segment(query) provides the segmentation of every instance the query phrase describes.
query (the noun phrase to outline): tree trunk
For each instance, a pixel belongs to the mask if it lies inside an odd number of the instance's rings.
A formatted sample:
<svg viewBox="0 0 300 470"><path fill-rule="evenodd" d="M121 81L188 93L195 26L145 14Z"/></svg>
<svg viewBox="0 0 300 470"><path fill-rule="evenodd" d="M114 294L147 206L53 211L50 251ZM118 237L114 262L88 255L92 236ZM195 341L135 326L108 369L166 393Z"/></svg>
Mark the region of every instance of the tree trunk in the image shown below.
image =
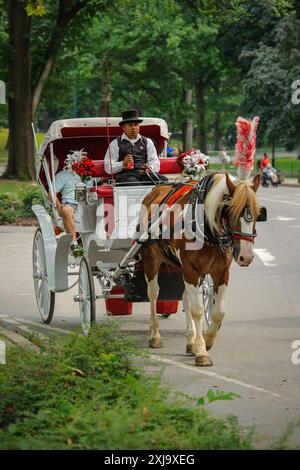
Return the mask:
<svg viewBox="0 0 300 470"><path fill-rule="evenodd" d="M183 135L184 135L183 149L184 151L188 151L192 149L193 145L193 121L191 117L191 110L193 93L192 89L187 89L185 95L185 102L187 109L187 118L184 124L184 131Z"/></svg>
<svg viewBox="0 0 300 470"><path fill-rule="evenodd" d="M197 137L199 149L204 153L207 154L206 126L205 125L205 101L204 92L205 88L204 83L200 78L196 85L196 100L197 122Z"/></svg>
<svg viewBox="0 0 300 470"><path fill-rule="evenodd" d="M220 127L221 121L221 112L217 111L215 115L214 137L214 150L220 150L221 146L221 131Z"/></svg>
<svg viewBox="0 0 300 470"><path fill-rule="evenodd" d="M25 10L25 3L17 0L9 0L7 4L9 27L10 46L9 63L9 72L8 76L9 90L8 106L9 112L9 149L8 165L3 177L10 178L14 177L19 178L33 178L35 174L34 168L33 149L33 143L31 127L32 116L31 111L31 80L30 57L30 41L31 19L27 14Z"/></svg>

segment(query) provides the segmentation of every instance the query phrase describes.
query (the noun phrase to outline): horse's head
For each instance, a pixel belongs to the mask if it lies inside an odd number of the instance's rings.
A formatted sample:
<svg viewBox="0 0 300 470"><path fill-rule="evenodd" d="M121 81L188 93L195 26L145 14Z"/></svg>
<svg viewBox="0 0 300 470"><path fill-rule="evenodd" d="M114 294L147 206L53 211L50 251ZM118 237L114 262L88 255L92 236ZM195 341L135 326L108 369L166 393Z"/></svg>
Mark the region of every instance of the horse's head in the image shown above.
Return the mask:
<svg viewBox="0 0 300 470"><path fill-rule="evenodd" d="M252 183L240 182L239 184L235 185L228 175L226 175L226 182L230 195L230 199L227 204L227 222L232 231L232 235L234 242L233 256L236 262L241 266L247 266L252 262L254 255L253 249L254 239L256 236L255 224L260 212L256 196L256 192L260 183L260 175L255 176Z"/></svg>

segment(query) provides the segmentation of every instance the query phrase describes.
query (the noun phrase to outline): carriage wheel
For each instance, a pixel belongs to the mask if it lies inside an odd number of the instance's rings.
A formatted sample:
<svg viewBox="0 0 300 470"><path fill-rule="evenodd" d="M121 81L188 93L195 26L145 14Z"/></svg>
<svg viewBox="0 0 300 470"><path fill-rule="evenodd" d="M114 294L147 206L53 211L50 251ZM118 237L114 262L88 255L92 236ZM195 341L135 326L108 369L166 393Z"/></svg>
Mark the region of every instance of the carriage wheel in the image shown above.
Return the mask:
<svg viewBox="0 0 300 470"><path fill-rule="evenodd" d="M204 278L202 285L203 297L204 311L205 318L208 326L211 326L212 322L213 301L214 299L213 280L212 278L208 273Z"/></svg>
<svg viewBox="0 0 300 470"><path fill-rule="evenodd" d="M40 228L38 228L35 233L33 244L33 277L35 293L38 309L42 319L43 323L49 324L53 317L55 302L55 293L49 289L47 275L47 270L44 243L42 232Z"/></svg>
<svg viewBox="0 0 300 470"><path fill-rule="evenodd" d="M81 260L79 269L78 292L79 309L80 313L81 324L83 335L88 336L91 325L91 322L95 321L95 313L96 309L95 302L95 298L94 283L91 268L87 260L84 256Z"/></svg>

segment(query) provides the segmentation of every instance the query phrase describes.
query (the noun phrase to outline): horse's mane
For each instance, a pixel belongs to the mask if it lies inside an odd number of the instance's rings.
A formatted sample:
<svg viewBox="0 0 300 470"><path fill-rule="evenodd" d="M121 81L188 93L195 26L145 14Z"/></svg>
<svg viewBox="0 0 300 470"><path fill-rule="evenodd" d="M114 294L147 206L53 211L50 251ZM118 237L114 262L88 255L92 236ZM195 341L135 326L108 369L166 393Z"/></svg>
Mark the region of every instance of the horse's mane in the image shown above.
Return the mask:
<svg viewBox="0 0 300 470"><path fill-rule="evenodd" d="M219 222L222 200L225 194L230 194L226 182L226 175L216 174L213 178L213 184L205 199L205 214L211 231L215 234L219 234L222 232L222 228ZM232 219L234 224L236 224L246 204L247 204L255 220L259 214L259 207L255 192L252 189L248 182L238 182L236 189L232 198L227 204L229 209L229 214Z"/></svg>

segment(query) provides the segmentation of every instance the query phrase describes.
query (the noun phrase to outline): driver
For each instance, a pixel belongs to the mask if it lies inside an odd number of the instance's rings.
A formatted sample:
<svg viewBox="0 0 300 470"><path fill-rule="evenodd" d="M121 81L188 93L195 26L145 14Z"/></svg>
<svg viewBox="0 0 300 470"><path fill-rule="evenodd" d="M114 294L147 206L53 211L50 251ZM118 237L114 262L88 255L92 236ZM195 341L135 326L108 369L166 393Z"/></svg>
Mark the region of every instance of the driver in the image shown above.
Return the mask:
<svg viewBox="0 0 300 470"><path fill-rule="evenodd" d="M123 130L123 134L111 142L104 158L104 164L106 173L111 174L115 174L117 182L124 183L131 183L142 184L146 182L151 182L159 180L166 180L166 178L160 175L155 176L152 172L158 173L160 167L160 163L155 146L152 140L141 135L140 133L140 123L144 121L139 118L137 109L132 109L122 113L122 120L119 124Z"/></svg>

